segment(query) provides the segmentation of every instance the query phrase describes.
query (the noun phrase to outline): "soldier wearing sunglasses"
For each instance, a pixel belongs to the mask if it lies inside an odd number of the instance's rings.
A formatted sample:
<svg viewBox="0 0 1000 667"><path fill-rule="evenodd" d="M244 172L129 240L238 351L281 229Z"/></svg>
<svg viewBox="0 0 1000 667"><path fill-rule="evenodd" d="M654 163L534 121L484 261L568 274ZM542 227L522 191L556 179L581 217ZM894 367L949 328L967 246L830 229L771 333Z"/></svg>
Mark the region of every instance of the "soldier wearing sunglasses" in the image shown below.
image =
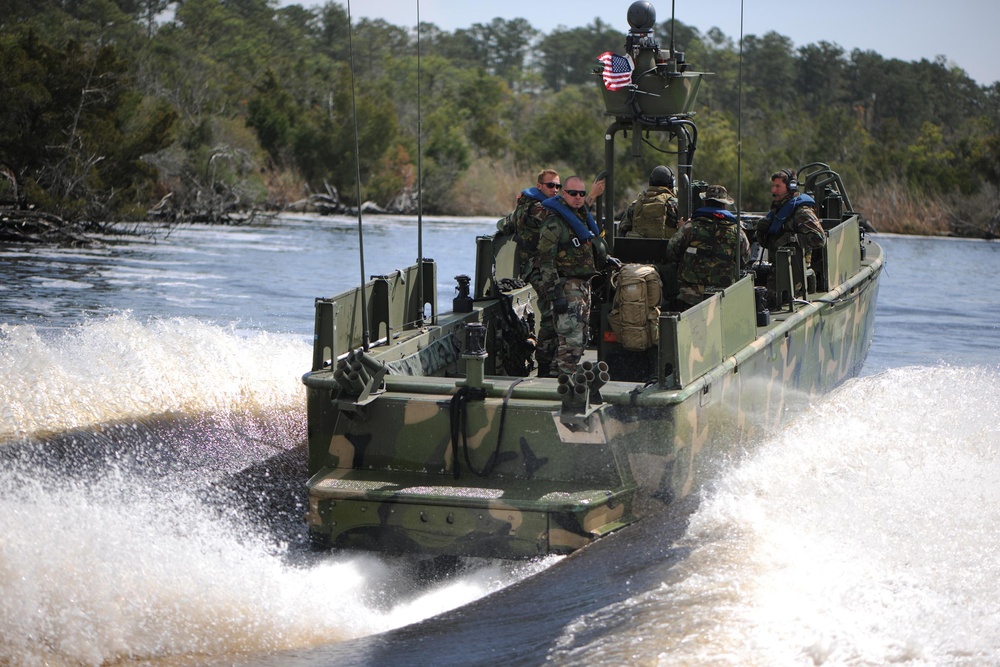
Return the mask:
<svg viewBox="0 0 1000 667"><path fill-rule="evenodd" d="M609 256L603 236L586 203L587 192L583 180L577 175L566 180L561 195L547 199L541 205L548 211L540 226L537 250L537 264L542 283L537 289L540 299L552 303L552 323L556 334L557 344L552 371L556 373L573 373L583 355L587 340L591 300L590 279L610 263L621 264Z"/></svg>
<svg viewBox="0 0 1000 667"><path fill-rule="evenodd" d="M539 324L535 355L540 377L550 374L557 345L551 301L543 297L545 290L538 267L537 247L540 227L548 212L542 205L543 200L557 196L562 186L558 172L552 169L544 169L538 173L534 187L523 190L519 196L514 210L497 223L499 232L512 235L518 246L520 273L522 279L530 283L538 296ZM605 181L595 181L592 193L584 198L588 205L604 192Z"/></svg>
<svg viewBox="0 0 1000 667"><path fill-rule="evenodd" d="M517 200L515 209L498 222L498 231L512 236L517 244L521 278L531 284L538 295L539 325L535 354L540 376L549 375L556 346L555 330L552 323L551 302L543 299L541 277L537 265L537 248L540 224L548 212L542 205L543 201L558 194L561 187L559 175L554 169L544 169L538 173L535 186L522 191Z"/></svg>

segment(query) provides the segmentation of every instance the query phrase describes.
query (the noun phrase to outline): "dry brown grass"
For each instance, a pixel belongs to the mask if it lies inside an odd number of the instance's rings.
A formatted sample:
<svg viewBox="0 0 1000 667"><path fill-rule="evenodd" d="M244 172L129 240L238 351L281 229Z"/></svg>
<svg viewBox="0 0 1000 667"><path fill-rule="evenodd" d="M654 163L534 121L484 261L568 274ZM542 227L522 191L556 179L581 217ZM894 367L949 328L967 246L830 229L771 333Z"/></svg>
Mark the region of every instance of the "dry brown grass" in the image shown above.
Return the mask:
<svg viewBox="0 0 1000 667"><path fill-rule="evenodd" d="M267 207L274 210L282 210L289 204L302 199L308 195L308 186L298 175L289 171L268 170L265 174L265 180L267 191Z"/></svg>
<svg viewBox="0 0 1000 667"><path fill-rule="evenodd" d="M528 167L514 164L512 160L506 159L497 161L481 158L473 164L457 183L451 207L455 215L480 215L501 217L515 208L517 197L522 190L535 184L536 175L542 167L537 165ZM633 185L625 184L625 188L618 198L617 211L622 212L637 194L645 188L645 181ZM560 174L563 181L574 173L564 165L555 164L544 167L556 169Z"/></svg>
<svg viewBox="0 0 1000 667"><path fill-rule="evenodd" d="M518 194L526 187L533 184L536 172L530 173L528 169L519 168L510 160L505 159L497 161L481 157L465 172L456 184L452 201L454 209L465 215L503 216L514 208Z"/></svg>
<svg viewBox="0 0 1000 667"><path fill-rule="evenodd" d="M996 239L1000 234L1000 195L995 188L987 186L980 192L970 196L955 195L946 199L943 205L948 213L950 221L950 232L955 236Z"/></svg>
<svg viewBox="0 0 1000 667"><path fill-rule="evenodd" d="M976 195L917 196L896 179L878 184L864 184L851 187L852 203L879 232L929 236L944 235L995 239L1000 233L1000 193L989 187ZM537 169L516 165L512 159L493 160L480 157L454 184L447 212L452 215L469 216L503 216L514 208L517 197L521 190L533 184ZM280 210L290 203L301 199L309 193L306 185L296 174L270 171L265 174L269 207Z"/></svg>
<svg viewBox="0 0 1000 667"><path fill-rule="evenodd" d="M893 180L882 184L855 189L853 204L880 232L929 236L940 235L985 238L994 238L998 232L998 197L990 188L971 196L955 194L919 197L897 181Z"/></svg>
<svg viewBox="0 0 1000 667"><path fill-rule="evenodd" d="M880 232L890 233L924 235L944 235L949 233L949 216L938 198L916 198L904 187L895 180L875 186L866 185L856 191L852 198L852 203L871 223Z"/></svg>

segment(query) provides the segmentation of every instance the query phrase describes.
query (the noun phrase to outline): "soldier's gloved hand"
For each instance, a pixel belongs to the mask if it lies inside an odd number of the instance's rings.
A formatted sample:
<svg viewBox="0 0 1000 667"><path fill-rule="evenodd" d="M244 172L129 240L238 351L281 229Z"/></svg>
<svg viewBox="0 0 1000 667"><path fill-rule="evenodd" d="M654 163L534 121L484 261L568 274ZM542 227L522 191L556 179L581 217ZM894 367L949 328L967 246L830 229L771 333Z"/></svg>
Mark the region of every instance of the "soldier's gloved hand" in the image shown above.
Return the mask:
<svg viewBox="0 0 1000 667"><path fill-rule="evenodd" d="M557 315L564 314L568 312L568 303L566 297L557 297L553 302L553 312Z"/></svg>
<svg viewBox="0 0 1000 667"><path fill-rule="evenodd" d="M762 230L758 229L755 234L757 243L764 247L767 243L767 232Z"/></svg>
<svg viewBox="0 0 1000 667"><path fill-rule="evenodd" d="M623 264L619 259L615 257L609 256L606 264L606 268L613 268L614 270L618 270L622 268Z"/></svg>

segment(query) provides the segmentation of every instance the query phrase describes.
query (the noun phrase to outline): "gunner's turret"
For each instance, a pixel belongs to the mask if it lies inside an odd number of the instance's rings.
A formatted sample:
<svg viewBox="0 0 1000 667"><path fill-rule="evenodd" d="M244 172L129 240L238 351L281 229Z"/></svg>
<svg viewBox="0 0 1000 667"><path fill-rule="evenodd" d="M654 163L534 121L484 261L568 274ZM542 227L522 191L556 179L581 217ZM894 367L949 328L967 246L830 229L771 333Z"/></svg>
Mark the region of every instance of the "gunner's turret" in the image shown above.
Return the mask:
<svg viewBox="0 0 1000 667"><path fill-rule="evenodd" d="M691 72L684 58L684 52L676 50L672 39L667 53L662 51L655 37L656 12L652 4L645 0L638 0L630 6L627 14L629 30L625 38L625 55L605 53L599 59L605 66L597 71L602 74L603 81L602 92L607 114L622 118L645 117L651 119L687 116L691 114L704 72Z"/></svg>

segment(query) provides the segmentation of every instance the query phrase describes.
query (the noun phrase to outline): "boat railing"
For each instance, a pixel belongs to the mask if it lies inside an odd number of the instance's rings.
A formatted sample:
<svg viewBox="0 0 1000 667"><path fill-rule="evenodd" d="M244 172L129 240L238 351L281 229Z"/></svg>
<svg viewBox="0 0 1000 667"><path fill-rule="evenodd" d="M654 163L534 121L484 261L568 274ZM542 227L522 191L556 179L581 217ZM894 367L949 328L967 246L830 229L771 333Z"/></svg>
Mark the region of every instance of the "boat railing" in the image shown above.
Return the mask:
<svg viewBox="0 0 1000 667"><path fill-rule="evenodd" d="M704 301L680 313L665 312L659 317L658 380L660 387L667 389L681 389L753 341L756 336L756 309L753 276L748 275L733 285L715 293Z"/></svg>
<svg viewBox="0 0 1000 667"><path fill-rule="evenodd" d="M682 389L753 341L757 335L754 275L748 275L733 285L714 294L704 301L680 313L665 312L659 317L658 380L660 387L668 389ZM827 245L816 253L811 271L816 273L817 289L824 293L846 282L861 271L861 254L859 221L856 214L831 227ZM791 246L780 249L774 263L777 292L792 295L795 285L805 285L808 277L801 250ZM790 298L777 305L794 309Z"/></svg>
<svg viewBox="0 0 1000 667"><path fill-rule="evenodd" d="M400 332L417 328L424 323L425 307L429 304L431 311L431 323L437 320L437 288L436 265L433 259L424 259L422 273L418 264L384 275L373 276L365 285L329 298L317 298L315 304L314 351L312 372L328 368L335 360L352 350L363 346L367 343L391 345ZM368 306L367 321L362 316L363 302ZM419 289L418 281L423 278L423 290ZM366 322L370 330L365 332ZM420 303L422 294L424 303Z"/></svg>
<svg viewBox="0 0 1000 667"><path fill-rule="evenodd" d="M829 229L827 243L822 252L824 268L824 275L825 283L822 287L826 292L833 287L844 282L859 271L861 266L861 258L860 223L857 215L853 215L847 219Z"/></svg>
<svg viewBox="0 0 1000 667"><path fill-rule="evenodd" d="M840 218L843 210L853 214L854 208L840 175L832 170L827 164L820 162L813 162L800 168L797 173L800 182L804 184L804 191L812 193L823 216L830 218Z"/></svg>

